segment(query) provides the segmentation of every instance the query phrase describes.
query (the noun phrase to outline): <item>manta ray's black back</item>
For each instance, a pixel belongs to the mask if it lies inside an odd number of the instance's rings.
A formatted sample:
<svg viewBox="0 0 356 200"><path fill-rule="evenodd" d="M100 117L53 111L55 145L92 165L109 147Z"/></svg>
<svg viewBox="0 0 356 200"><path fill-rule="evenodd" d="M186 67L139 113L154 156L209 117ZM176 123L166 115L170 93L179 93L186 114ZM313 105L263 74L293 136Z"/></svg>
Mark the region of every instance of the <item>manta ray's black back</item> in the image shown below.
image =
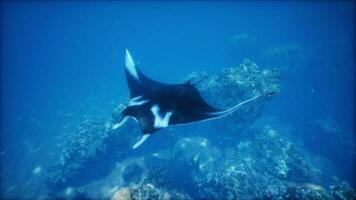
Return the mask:
<svg viewBox="0 0 356 200"><path fill-rule="evenodd" d="M168 84L155 81L149 78L143 74L140 70L136 68L140 81L135 80L130 74L130 73L126 68L126 74L128 85L130 89L131 98L134 98L140 96L144 99L148 99L149 101L148 105L153 105L158 104L160 108L161 112L167 112L171 111L172 115L169 121L169 125L187 123L206 119L210 117L208 113L220 111L206 103L195 86L192 85L188 82L184 84Z"/></svg>
<svg viewBox="0 0 356 200"><path fill-rule="evenodd" d="M156 91L161 90L165 88L175 88L180 86L182 84L168 84L155 81L149 78L145 75L137 68L136 69L138 77L138 80L133 76L132 75L127 68L125 68L125 72L127 81L130 91L130 97L132 98L143 95L149 95Z"/></svg>
<svg viewBox="0 0 356 200"><path fill-rule="evenodd" d="M192 85L188 82L187 84L183 84L183 86L179 89L178 94L175 100L175 111L171 118L170 124L180 124L193 122L207 119L211 117L210 113L218 112L219 110L209 105L202 97L196 87Z"/></svg>

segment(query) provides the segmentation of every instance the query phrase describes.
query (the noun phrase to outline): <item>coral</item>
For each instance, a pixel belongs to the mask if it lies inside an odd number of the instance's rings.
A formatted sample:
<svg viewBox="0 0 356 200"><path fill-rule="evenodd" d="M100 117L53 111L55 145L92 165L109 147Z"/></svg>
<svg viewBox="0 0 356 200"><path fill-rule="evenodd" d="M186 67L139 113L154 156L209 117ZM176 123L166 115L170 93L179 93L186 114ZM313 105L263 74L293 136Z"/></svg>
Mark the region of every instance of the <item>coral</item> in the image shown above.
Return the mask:
<svg viewBox="0 0 356 200"><path fill-rule="evenodd" d="M290 184L287 191L284 196L285 199L296 199L319 200L331 199L338 200L349 200L356 199L356 191L349 186L346 182L341 182L334 185L332 185L327 188L325 188L320 185L313 184L309 183L303 184Z"/></svg>
<svg viewBox="0 0 356 200"><path fill-rule="evenodd" d="M152 199L163 200L187 200L191 199L187 194L178 191L172 188L172 179L169 177L167 175L163 168L153 168L148 171L147 175L144 180L140 183L134 183L130 185L131 194L132 200L148 200Z"/></svg>
<svg viewBox="0 0 356 200"><path fill-rule="evenodd" d="M88 118L79 126L75 134L67 138L65 147L62 152L58 160L48 168L46 183L54 192L62 190L69 186L80 186L88 183L96 179L104 178L114 167L117 160L124 158L130 153L124 150L130 149L129 144L135 140L135 131L138 136L140 130L132 123L128 123L120 129L115 131L111 129L112 123L111 119L108 120L100 118ZM132 134L125 134L129 132Z"/></svg>
<svg viewBox="0 0 356 200"><path fill-rule="evenodd" d="M125 168L122 174L123 179L127 182L137 181L142 174L143 170L138 164L134 163L132 163L125 167Z"/></svg>
<svg viewBox="0 0 356 200"><path fill-rule="evenodd" d="M322 186L314 184L309 183L303 184L299 184L292 183L288 184L287 189L284 195L283 194L283 199L297 199L318 200L322 200L333 199L330 195Z"/></svg>
<svg viewBox="0 0 356 200"><path fill-rule="evenodd" d="M255 199L267 198L280 199L287 192L287 182L313 181L313 177L319 174L312 163L304 156L304 152L285 137L283 132L277 130L268 126L258 129L253 129L249 130L250 137L237 143L234 148L227 148L223 158L214 161L213 166L210 170L199 171L193 179L200 185L200 197L208 199L237 199L241 197L247 197Z"/></svg>
<svg viewBox="0 0 356 200"><path fill-rule="evenodd" d="M111 200L132 200L131 195L131 193L130 188L126 187L122 188L116 191L112 197Z"/></svg>
<svg viewBox="0 0 356 200"><path fill-rule="evenodd" d="M226 68L219 73L208 76L205 80L197 85L202 94L208 102L217 107L222 108L227 108L253 97L265 93L273 91L278 92L280 87L280 80L283 72L278 68L261 68L255 63L245 59L239 66ZM262 100L259 100L258 103L253 103L245 106L232 114L232 117L224 118L223 123L219 120L220 122L217 128L224 134L234 133L242 131L245 128L252 124L262 115L265 105L266 100L270 100L270 97L267 97ZM207 76L205 72L193 73L187 76L186 80L192 80L193 83L197 82Z"/></svg>
<svg viewBox="0 0 356 200"><path fill-rule="evenodd" d="M72 198L89 196L94 199L111 197L112 200L140 200L157 199L161 200L174 199L304 199L355 199L355 191L345 182L325 180L320 167L312 159L313 155L309 154L291 135L288 129L275 123L258 123L257 121L261 116L270 97L266 97L255 103L249 104L230 116L212 123L218 133L195 136L181 136L181 133L173 128L169 131L171 135L162 142L158 142L148 148L133 151L131 147L141 133L136 123L131 121L116 130L111 129L113 122L118 120L124 105L119 105L114 111L110 119L87 118L72 136L67 138L63 151L59 159L47 171L47 184L54 194L54 198ZM257 95L272 91L279 91L282 72L279 68L261 68L249 60L245 60L239 66L227 68L216 74L198 73L192 73L184 80L191 80L193 84L205 77L197 86L209 103L220 108L227 108ZM336 126L330 126L322 121L317 121L322 129L327 130L329 134L338 134L340 129ZM245 40L247 36L242 35L235 38ZM89 190L99 190L96 193Z"/></svg>
<svg viewBox="0 0 356 200"><path fill-rule="evenodd" d="M350 187L349 184L344 181L341 181L343 182L333 185L330 186L331 193L334 198L334 199L339 200L347 200L356 199L356 190Z"/></svg>
<svg viewBox="0 0 356 200"><path fill-rule="evenodd" d="M153 199L158 200L187 200L191 199L190 197L185 194L177 192L178 191L172 190L168 190L156 187L155 185L148 183L144 184L135 184L131 185L131 192L132 196L131 196L133 200L149 200Z"/></svg>
<svg viewBox="0 0 356 200"><path fill-rule="evenodd" d="M261 68L255 63L246 59L238 66L225 68L219 73L208 76L207 79L197 86L204 96L215 105L227 107L252 97L256 95L272 91L278 91L280 86L279 84L282 72L279 68ZM196 82L206 76L206 73L202 72L198 73L197 72L189 74L186 78L186 80L192 80L192 82Z"/></svg>
<svg viewBox="0 0 356 200"><path fill-rule="evenodd" d="M115 163L128 157L128 156L136 154L130 151L130 144L134 143L137 136L141 134L138 126L132 122L115 131L111 129L112 123L120 118L120 113L125 105L120 105L114 110L111 119L88 118L82 122L81 126L76 131L76 133L67 138L64 148L60 157L48 170L46 184L54 191L60 191L69 186L81 186L93 181L107 176L114 167ZM279 86L278 84L281 72L275 69L267 69L263 70L254 63L246 60L239 67L235 67L224 69L220 74L212 75L203 84L199 84L200 90L207 95L210 99L217 96L222 97L216 102L216 105L227 107L258 94L273 90L277 90ZM245 126L261 115L264 104L261 103L241 109L234 117L228 119L233 121L226 124L235 124ZM193 78L194 73L188 78ZM201 157L209 157L202 154ZM159 150L159 145L155 148ZM236 130L236 126L232 128ZM194 78L200 78L199 76Z"/></svg>
<svg viewBox="0 0 356 200"><path fill-rule="evenodd" d="M175 160L179 160L192 161L200 164L197 166L201 169L208 168L212 168L211 164L216 160L220 158L222 153L221 152L218 148L212 146L208 140L208 139L201 137L197 136L199 137L183 138L181 139L177 141L177 142L173 148L173 156Z"/></svg>

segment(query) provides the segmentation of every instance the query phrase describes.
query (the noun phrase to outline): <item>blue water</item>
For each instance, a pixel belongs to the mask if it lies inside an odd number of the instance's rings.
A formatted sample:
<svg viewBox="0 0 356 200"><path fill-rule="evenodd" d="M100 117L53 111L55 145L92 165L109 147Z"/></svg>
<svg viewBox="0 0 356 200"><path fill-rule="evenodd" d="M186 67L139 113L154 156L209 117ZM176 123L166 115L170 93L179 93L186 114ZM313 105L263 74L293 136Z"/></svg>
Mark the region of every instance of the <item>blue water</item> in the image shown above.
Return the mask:
<svg viewBox="0 0 356 200"><path fill-rule="evenodd" d="M355 148L347 149L340 140L354 141L355 135L355 45L355 5L352 1L342 2L280 2L276 1L228 2L117 2L59 2L1 2L1 180L1 198L24 198L27 192L34 196L45 193L46 187L38 176L45 176L46 169L59 155L63 147L57 145L70 135L87 115L110 116L117 104L127 102L129 94L123 69L125 48L129 48L143 72L156 80L171 83L181 82L185 76L194 71L219 72L222 68L239 65L246 57L260 66L283 68L283 77L280 84L280 91L267 106L266 115L271 116L292 129L295 137L301 140L306 151L331 164L327 168L342 180L346 181L355 189ZM260 57L260 53L267 49L282 47L297 43L297 50L285 59ZM247 35L255 40L252 47L247 49L240 43L235 41L237 35ZM320 119L330 127L339 130L337 135L324 134L316 122ZM155 144L151 139L148 144Z"/></svg>

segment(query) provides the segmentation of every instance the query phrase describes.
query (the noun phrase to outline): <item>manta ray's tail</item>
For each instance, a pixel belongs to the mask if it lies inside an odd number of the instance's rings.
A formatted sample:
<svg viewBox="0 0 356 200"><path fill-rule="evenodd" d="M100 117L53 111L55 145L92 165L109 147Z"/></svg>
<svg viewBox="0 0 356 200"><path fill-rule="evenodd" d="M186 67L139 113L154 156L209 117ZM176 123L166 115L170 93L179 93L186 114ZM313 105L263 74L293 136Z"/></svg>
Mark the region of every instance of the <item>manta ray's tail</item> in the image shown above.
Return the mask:
<svg viewBox="0 0 356 200"><path fill-rule="evenodd" d="M271 92L265 93L261 95L259 95L244 101L228 109L216 112L209 113L214 117L221 117L229 114L237 110L242 106L253 101L261 98L267 96L269 96L275 93L275 91L273 91Z"/></svg>
<svg viewBox="0 0 356 200"><path fill-rule="evenodd" d="M211 75L212 74L209 74L205 76L196 82L191 85L195 86L209 78Z"/></svg>

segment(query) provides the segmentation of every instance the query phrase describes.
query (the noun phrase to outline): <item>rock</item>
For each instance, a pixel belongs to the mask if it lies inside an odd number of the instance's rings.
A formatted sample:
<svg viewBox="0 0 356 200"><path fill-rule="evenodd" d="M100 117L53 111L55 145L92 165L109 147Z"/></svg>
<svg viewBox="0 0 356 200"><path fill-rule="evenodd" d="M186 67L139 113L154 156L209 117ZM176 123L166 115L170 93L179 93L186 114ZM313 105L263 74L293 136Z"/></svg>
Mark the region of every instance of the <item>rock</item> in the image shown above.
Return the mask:
<svg viewBox="0 0 356 200"><path fill-rule="evenodd" d="M83 186L95 180L101 179L108 175L115 166L116 162L124 159L132 153L130 144L136 140L135 136L140 135L139 128L133 123L127 123L121 128L115 131L108 127L108 123L112 124L111 120L100 118L88 118L82 122L81 126L79 126L75 134L68 138L59 159L48 168L46 183L49 188L54 192L58 192L64 189L68 186ZM128 132L131 134L124 134Z"/></svg>
<svg viewBox="0 0 356 200"><path fill-rule="evenodd" d="M122 176L126 183L127 182L131 182L139 180L139 179L142 174L143 170L139 165L135 163L132 163L125 167L125 168L123 172Z"/></svg>
<svg viewBox="0 0 356 200"><path fill-rule="evenodd" d="M298 181L309 181L320 174L311 161L307 159L303 150L296 145L293 145L283 131L268 126L264 126L257 129L249 129L248 132L249 137L243 140L238 142L234 148L227 148L223 158L214 160L210 164L212 167L202 170L198 167L197 171L194 175L193 179L200 188L200 198L207 199L237 199L241 197L247 197L253 199L262 199L266 198L273 199L281 199L287 190L287 182L291 180Z"/></svg>
<svg viewBox="0 0 356 200"><path fill-rule="evenodd" d="M197 85L198 88L201 92L203 97L212 105L219 108L227 108L253 97L265 93L273 91L278 92L280 87L280 83L282 72L280 68L261 68L255 63L249 60L244 60L242 64L224 69L219 73L210 75L204 81ZM219 132L216 136L225 144L231 143L231 137L222 137L222 135L235 137L236 133L240 132L255 122L262 114L266 105L265 103L273 97L266 97L254 103L248 104L224 119L216 120L213 122ZM206 76L206 73L203 72L199 73L191 73L186 80L192 80L193 83L197 82Z"/></svg>
<svg viewBox="0 0 356 200"><path fill-rule="evenodd" d="M131 195L131 193L130 188L126 187L122 188L116 191L112 197L111 200L132 200Z"/></svg>
<svg viewBox="0 0 356 200"><path fill-rule="evenodd" d="M221 157L221 151L217 148L212 146L207 138L199 137L193 137L189 138L183 138L179 140L178 140L173 149L173 156L176 160L180 160L191 161L197 164L197 165L202 171L203 169L212 167L211 163Z"/></svg>

